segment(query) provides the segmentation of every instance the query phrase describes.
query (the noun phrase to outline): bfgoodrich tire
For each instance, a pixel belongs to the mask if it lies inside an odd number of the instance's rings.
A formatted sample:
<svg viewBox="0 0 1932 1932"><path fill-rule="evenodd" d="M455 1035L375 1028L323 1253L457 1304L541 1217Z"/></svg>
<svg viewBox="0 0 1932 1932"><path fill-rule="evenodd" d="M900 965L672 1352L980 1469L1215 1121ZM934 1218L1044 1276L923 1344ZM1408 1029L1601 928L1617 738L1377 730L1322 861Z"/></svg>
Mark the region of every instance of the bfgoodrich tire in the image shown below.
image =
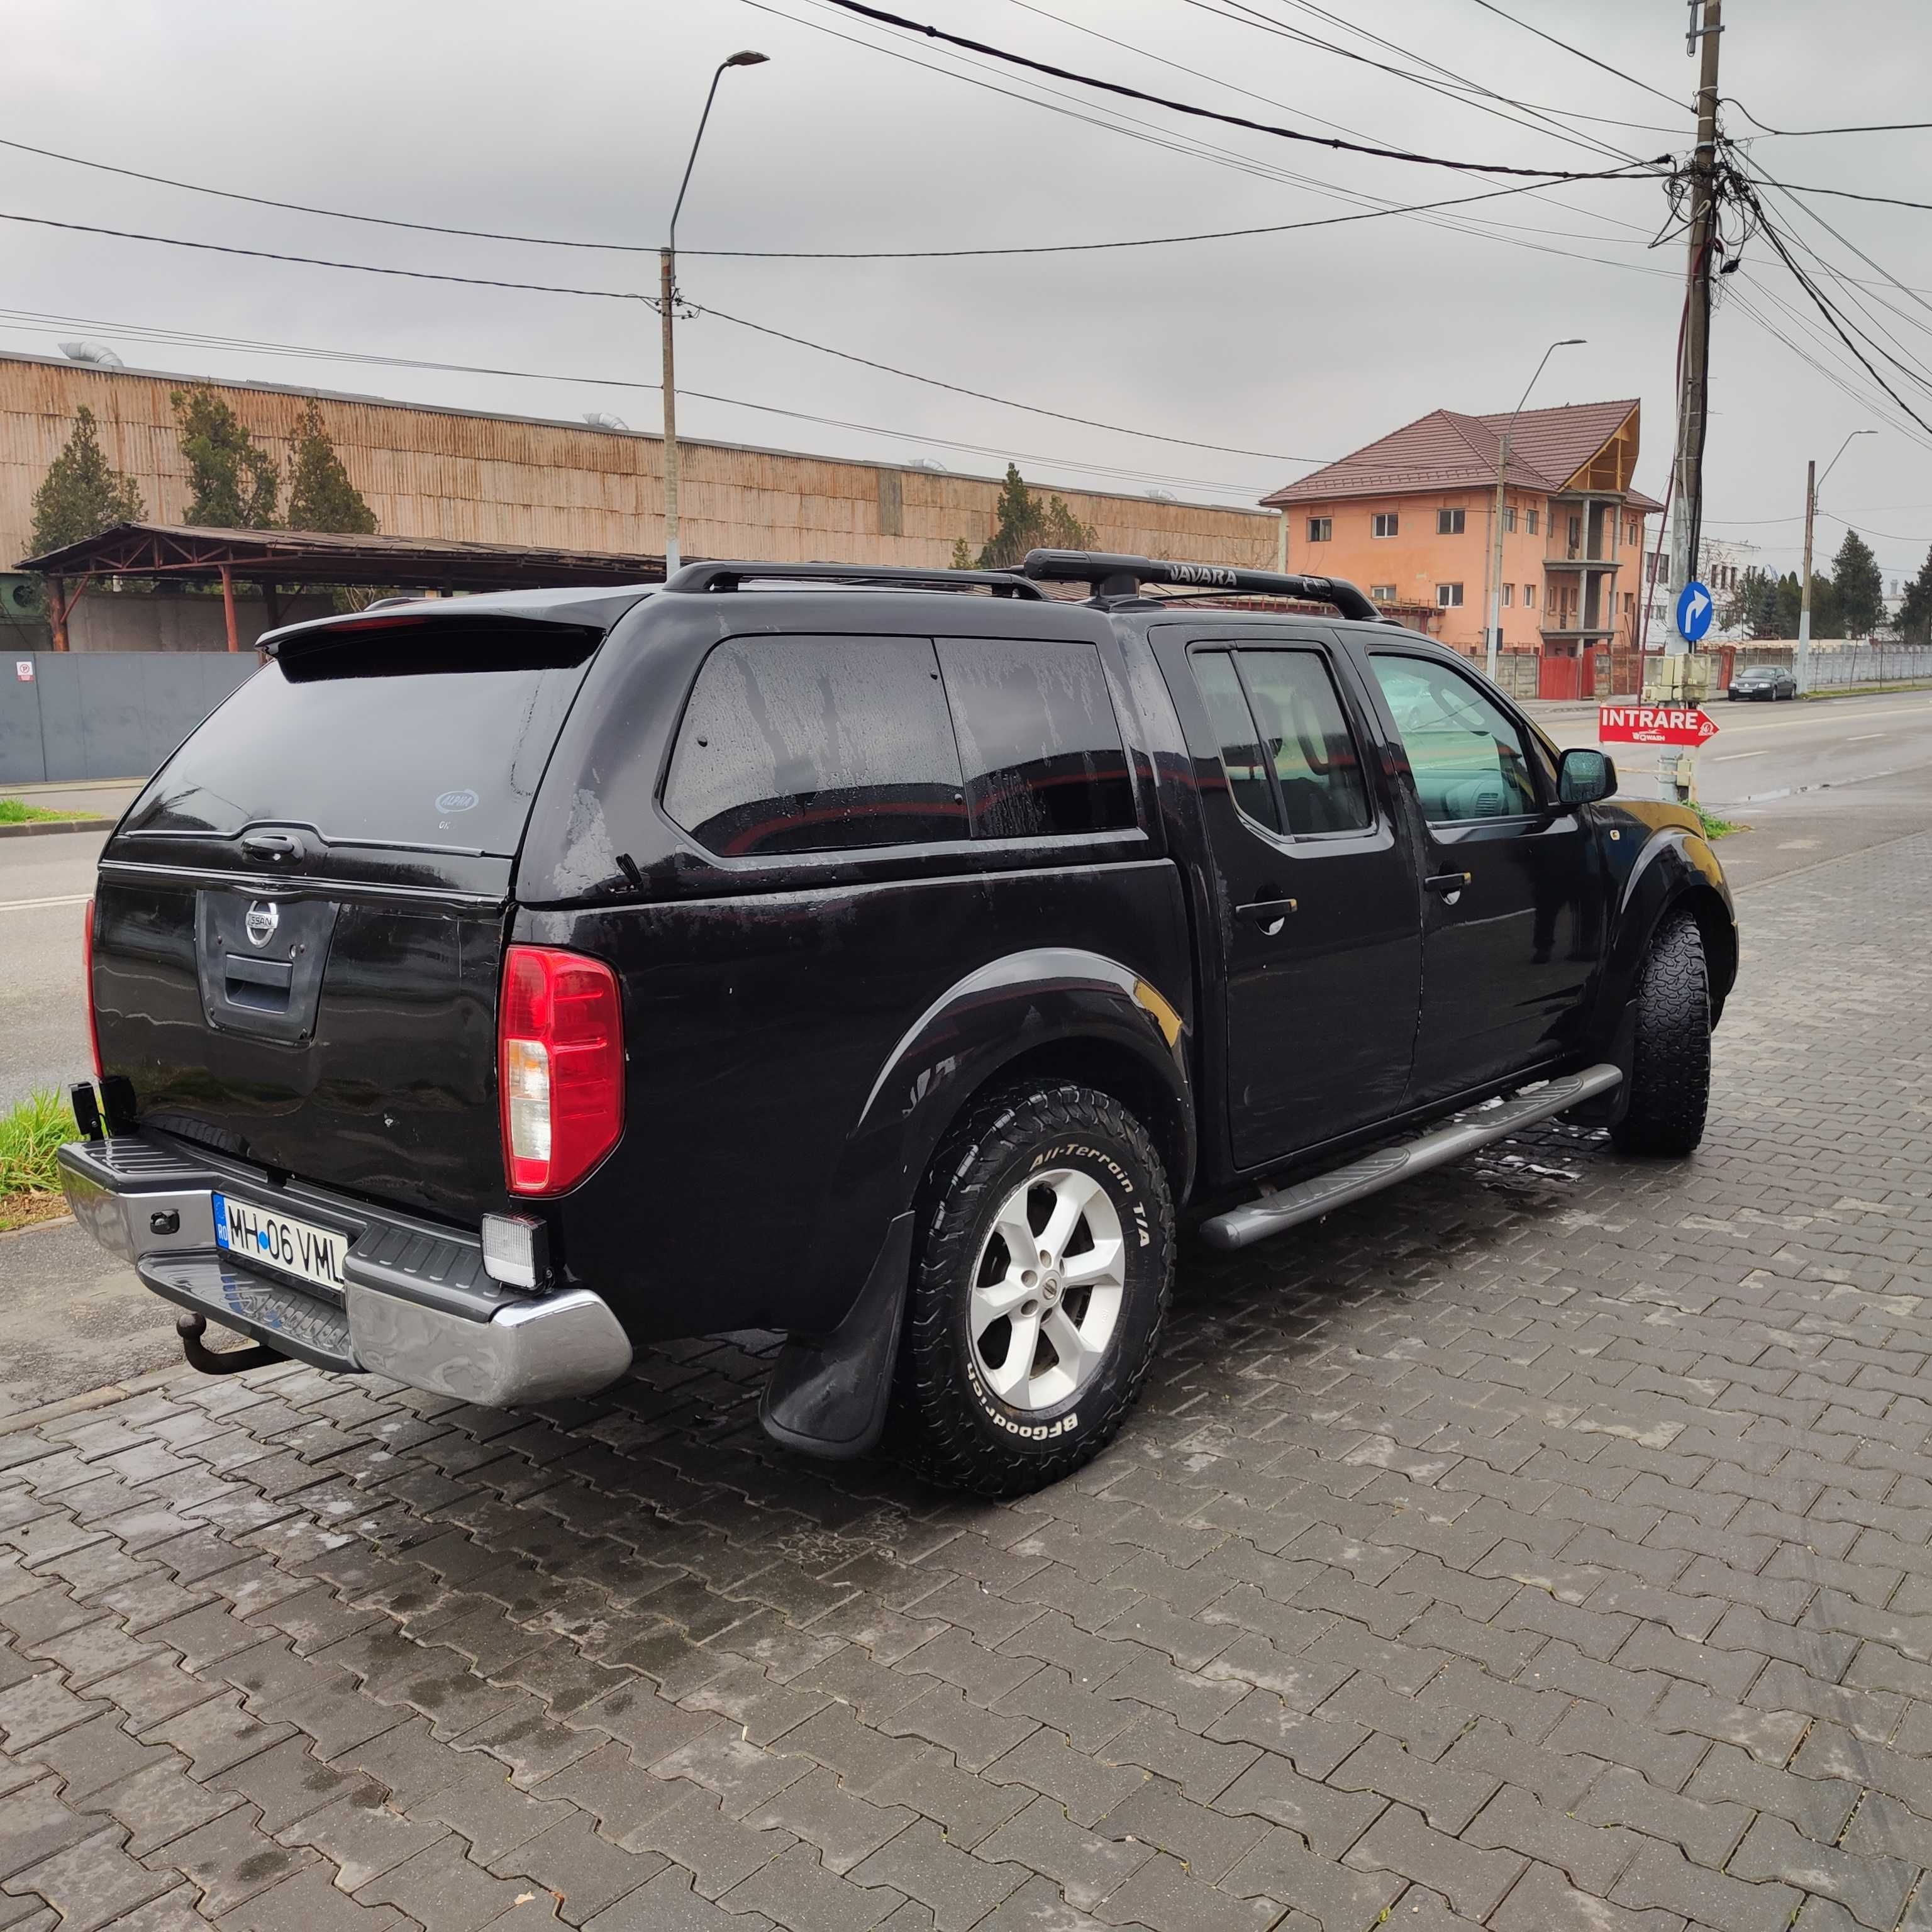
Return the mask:
<svg viewBox="0 0 1932 1932"><path fill-rule="evenodd" d="M1684 912L1668 918L1654 937L1640 982L1629 1106L1612 1137L1619 1151L1642 1155L1681 1158L1695 1150L1705 1131L1710 1085L1710 1010L1707 970L1700 931L1694 916Z"/></svg>
<svg viewBox="0 0 1932 1932"><path fill-rule="evenodd" d="M1010 1087L973 1108L940 1150L921 1197L907 1322L895 1390L892 1436L901 1454L935 1482L994 1498L1023 1494L1064 1477L1085 1463L1114 1436L1136 1402L1156 1345L1171 1292L1174 1238L1172 1198L1162 1160L1140 1123L1110 1095L1076 1084L1042 1084Z"/></svg>

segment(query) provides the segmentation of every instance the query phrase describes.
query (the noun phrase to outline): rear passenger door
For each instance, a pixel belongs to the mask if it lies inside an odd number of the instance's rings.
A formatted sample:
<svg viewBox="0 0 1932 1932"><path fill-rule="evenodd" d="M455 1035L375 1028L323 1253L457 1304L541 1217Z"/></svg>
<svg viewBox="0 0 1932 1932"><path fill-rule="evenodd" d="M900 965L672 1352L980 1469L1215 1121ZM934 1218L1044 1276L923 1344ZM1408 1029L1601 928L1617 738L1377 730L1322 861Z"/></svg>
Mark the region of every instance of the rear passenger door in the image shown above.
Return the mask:
<svg viewBox="0 0 1932 1932"><path fill-rule="evenodd" d="M1407 1086L1416 1032L1420 981L1420 914L1409 845L1393 824L1357 698L1330 641L1309 634L1205 635L1162 647L1162 661L1202 775L1203 804L1218 872L1226 970L1226 1046L1230 1138L1237 1166L1261 1166L1398 1112Z"/></svg>

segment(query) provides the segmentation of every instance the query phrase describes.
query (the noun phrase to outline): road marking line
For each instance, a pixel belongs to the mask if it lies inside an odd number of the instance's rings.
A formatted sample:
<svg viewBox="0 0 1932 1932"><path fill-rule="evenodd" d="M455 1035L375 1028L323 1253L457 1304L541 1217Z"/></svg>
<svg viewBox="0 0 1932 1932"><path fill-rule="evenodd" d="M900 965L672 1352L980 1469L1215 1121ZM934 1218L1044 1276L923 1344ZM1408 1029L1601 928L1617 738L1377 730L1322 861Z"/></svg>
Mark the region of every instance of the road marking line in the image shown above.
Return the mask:
<svg viewBox="0 0 1932 1932"><path fill-rule="evenodd" d="M1734 754L1720 754L1714 758L1713 762L1725 762L1771 754L1772 748L1762 748L1755 751Z"/></svg>
<svg viewBox="0 0 1932 1932"><path fill-rule="evenodd" d="M91 895L82 894L47 897L13 902L0 902L0 912L53 908L86 904Z"/></svg>
<svg viewBox="0 0 1932 1932"><path fill-rule="evenodd" d="M1847 739L1845 742L1850 743L1870 741L1886 737L1888 734L1859 734Z"/></svg>

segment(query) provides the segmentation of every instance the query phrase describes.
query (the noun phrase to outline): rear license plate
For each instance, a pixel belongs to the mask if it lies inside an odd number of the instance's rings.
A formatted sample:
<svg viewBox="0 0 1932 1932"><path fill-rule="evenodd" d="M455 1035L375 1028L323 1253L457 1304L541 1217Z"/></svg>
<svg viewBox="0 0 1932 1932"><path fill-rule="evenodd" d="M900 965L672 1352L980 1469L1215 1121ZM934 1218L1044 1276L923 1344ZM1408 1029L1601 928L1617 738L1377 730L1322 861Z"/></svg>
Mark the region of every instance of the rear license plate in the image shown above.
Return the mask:
<svg viewBox="0 0 1932 1932"><path fill-rule="evenodd" d="M216 1192L212 1198L217 1245L248 1262L341 1294L344 1287L343 1260L350 1240L344 1234Z"/></svg>

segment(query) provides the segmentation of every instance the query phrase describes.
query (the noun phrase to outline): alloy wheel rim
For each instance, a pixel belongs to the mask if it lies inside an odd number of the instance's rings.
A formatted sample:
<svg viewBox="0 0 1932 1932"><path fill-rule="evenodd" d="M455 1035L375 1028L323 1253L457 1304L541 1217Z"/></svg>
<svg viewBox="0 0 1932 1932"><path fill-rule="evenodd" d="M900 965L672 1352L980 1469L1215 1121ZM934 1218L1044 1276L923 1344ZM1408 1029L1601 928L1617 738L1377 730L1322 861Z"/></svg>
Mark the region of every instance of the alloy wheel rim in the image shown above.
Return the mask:
<svg viewBox="0 0 1932 1932"><path fill-rule="evenodd" d="M1079 1392L1097 1372L1112 1341L1124 1297L1125 1244L1118 1212L1102 1184L1078 1169L1058 1169L1030 1175L1009 1193L996 1215L974 1266L969 1304L969 1339L981 1378L994 1395L1013 1409L1036 1411L1055 1406Z"/></svg>

